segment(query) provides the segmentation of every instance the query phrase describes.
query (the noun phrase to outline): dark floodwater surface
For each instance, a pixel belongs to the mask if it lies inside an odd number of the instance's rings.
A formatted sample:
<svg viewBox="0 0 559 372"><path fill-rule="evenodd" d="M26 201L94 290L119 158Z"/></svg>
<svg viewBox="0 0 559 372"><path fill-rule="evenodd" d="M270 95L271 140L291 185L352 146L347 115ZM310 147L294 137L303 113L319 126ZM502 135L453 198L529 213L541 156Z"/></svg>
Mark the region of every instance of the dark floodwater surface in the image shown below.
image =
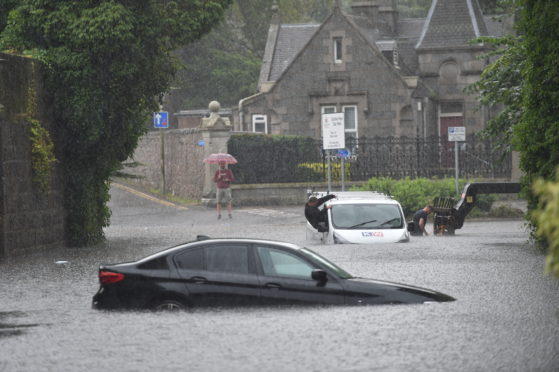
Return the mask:
<svg viewBox="0 0 559 372"><path fill-rule="evenodd" d="M302 208L247 208L234 210L233 220L216 220L215 211L200 206L182 210L162 206L114 188L112 226L106 229L107 245L84 249L63 248L0 263L0 371L86 371L97 370L140 371L164 370L216 371L559 371L559 281L543 275L543 256L531 248L522 221L467 221L454 237L413 238L406 244L324 246L319 242L306 240ZM187 313L104 312L91 309L91 298L98 288L97 275L98 264L134 260L174 244L193 239L198 233L218 237L260 237L287 241L307 246L334 261L355 275L407 283L437 290L457 298L455 302L424 305L403 305L356 307L304 307L195 310Z"/></svg>

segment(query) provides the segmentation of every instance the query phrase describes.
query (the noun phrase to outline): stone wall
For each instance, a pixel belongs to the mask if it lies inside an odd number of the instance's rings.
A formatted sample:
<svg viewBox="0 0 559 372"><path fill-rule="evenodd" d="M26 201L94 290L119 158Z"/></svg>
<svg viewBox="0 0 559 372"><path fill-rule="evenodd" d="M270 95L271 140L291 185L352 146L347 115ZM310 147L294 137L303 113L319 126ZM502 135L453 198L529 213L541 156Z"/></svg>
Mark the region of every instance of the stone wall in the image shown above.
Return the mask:
<svg viewBox="0 0 559 372"><path fill-rule="evenodd" d="M200 200L202 196L205 175L204 154L204 147L208 145L202 141L202 131L198 129L163 129L162 132L150 132L141 138L132 158L138 165L134 167L127 167L124 171L129 174L139 177L140 182L176 195L183 198ZM164 167L162 167L162 158L164 159ZM162 147L165 155L162 157ZM163 171L165 175L163 185Z"/></svg>
<svg viewBox="0 0 559 372"><path fill-rule="evenodd" d="M55 169L48 192L41 192L33 181L29 117L38 120L47 130L52 131L53 124L49 110L49 105L43 93L41 67L38 62L30 59L0 53L0 205L0 259L54 246L65 244L65 211L63 205L63 180L59 165L55 165Z"/></svg>

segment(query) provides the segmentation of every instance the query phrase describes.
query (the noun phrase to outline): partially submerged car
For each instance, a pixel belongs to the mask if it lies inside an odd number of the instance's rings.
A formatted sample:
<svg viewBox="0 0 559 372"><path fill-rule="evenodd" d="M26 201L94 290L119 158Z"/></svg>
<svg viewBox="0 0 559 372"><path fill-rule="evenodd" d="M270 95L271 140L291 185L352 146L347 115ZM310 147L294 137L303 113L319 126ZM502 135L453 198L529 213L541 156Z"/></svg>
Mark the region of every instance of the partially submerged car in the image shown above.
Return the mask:
<svg viewBox="0 0 559 372"><path fill-rule="evenodd" d="M409 242L409 233L402 208L399 202L382 193L366 191L349 191L347 192L333 192L337 197L326 202L323 207L328 209L328 232L320 233L307 222L308 231L313 238L319 239L328 244L339 244L354 243L359 244ZM323 191L312 195L318 197L326 195Z"/></svg>
<svg viewBox="0 0 559 372"><path fill-rule="evenodd" d="M437 291L401 284L355 277L325 258L310 250L293 244L275 241L250 239L211 239L204 237L199 240L170 248L135 262L99 266L100 288L93 298L93 307L99 309L141 308L145 309L172 310L201 306L224 306L300 304L355 305L424 303L454 301L452 297Z"/></svg>

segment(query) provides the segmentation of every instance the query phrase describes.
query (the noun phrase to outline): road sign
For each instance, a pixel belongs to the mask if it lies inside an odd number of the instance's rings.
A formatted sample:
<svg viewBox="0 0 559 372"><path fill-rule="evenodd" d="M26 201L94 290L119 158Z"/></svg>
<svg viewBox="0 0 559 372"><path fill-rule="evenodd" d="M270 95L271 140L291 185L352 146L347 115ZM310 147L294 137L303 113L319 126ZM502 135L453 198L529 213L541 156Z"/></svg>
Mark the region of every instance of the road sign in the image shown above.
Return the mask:
<svg viewBox="0 0 559 372"><path fill-rule="evenodd" d="M161 111L159 112L154 112L154 127L157 128L168 128L168 112Z"/></svg>
<svg viewBox="0 0 559 372"><path fill-rule="evenodd" d="M334 149L341 149L345 148L345 138L344 117L344 113L334 113L330 114L322 114L322 127L323 145L323 149L327 150Z"/></svg>
<svg viewBox="0 0 559 372"><path fill-rule="evenodd" d="M448 141L465 141L466 139L466 134L465 127L463 126L461 127L448 127Z"/></svg>
<svg viewBox="0 0 559 372"><path fill-rule="evenodd" d="M347 149L340 149L339 151L338 149L337 156L340 158L348 158L351 154L349 150Z"/></svg>

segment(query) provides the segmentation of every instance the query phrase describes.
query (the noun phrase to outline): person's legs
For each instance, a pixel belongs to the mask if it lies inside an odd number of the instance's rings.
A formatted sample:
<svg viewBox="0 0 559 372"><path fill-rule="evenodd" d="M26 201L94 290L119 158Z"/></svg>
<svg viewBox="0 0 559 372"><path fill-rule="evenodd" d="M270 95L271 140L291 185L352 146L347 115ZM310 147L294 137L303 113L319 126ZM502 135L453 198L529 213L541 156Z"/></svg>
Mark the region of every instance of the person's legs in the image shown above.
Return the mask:
<svg viewBox="0 0 559 372"><path fill-rule="evenodd" d="M220 189L217 189L216 196L216 208L218 216L218 219L222 218L221 217L221 204L222 194Z"/></svg>
<svg viewBox="0 0 559 372"><path fill-rule="evenodd" d="M229 188L224 190L223 201L227 203L227 209L229 218L232 218L232 213L231 215L232 207L232 200L231 189Z"/></svg>

